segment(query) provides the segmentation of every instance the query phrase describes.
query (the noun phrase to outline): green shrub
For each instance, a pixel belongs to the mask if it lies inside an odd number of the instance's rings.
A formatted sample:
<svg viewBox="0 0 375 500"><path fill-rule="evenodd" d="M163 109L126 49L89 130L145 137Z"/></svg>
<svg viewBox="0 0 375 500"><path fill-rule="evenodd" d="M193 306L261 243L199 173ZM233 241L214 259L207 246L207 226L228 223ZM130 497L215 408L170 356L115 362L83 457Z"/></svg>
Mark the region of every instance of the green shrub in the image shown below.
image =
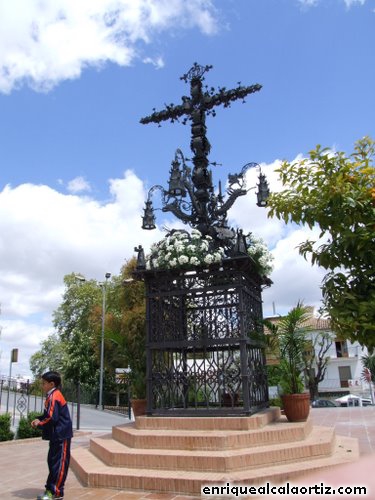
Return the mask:
<svg viewBox="0 0 375 500"><path fill-rule="evenodd" d="M14 433L11 429L11 414L7 413L6 414L0 415L0 441L9 441L14 439Z"/></svg>
<svg viewBox="0 0 375 500"><path fill-rule="evenodd" d="M16 439L22 439L35 437L39 437L43 434L41 429L35 429L31 427L31 422L40 415L36 412L30 412L26 418L21 418L19 424L17 431Z"/></svg>
<svg viewBox="0 0 375 500"><path fill-rule="evenodd" d="M282 410L283 406L282 401L280 397L273 397L275 398L270 398L269 401L270 406L279 406Z"/></svg>

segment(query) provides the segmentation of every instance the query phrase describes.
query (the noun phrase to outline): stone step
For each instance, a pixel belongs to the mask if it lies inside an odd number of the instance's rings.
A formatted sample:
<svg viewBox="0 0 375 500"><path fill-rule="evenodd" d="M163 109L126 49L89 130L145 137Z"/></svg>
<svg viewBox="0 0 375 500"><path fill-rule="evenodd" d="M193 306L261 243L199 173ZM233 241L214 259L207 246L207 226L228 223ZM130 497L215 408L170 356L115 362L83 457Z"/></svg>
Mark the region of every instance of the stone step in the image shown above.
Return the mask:
<svg viewBox="0 0 375 500"><path fill-rule="evenodd" d="M185 430L232 430L236 431L245 430L259 429L272 422L277 421L280 417L280 407L272 407L263 410L255 414L248 417L241 416L237 417L165 417L141 416L136 418L136 427L139 429L149 429L170 430L174 429Z"/></svg>
<svg viewBox="0 0 375 500"><path fill-rule="evenodd" d="M137 428L134 423L114 427L112 431L112 438L131 448L152 449L208 450L223 450L243 448L258 446L269 443L280 443L292 441L300 441L306 438L311 431L312 427L311 421L296 423L289 423L285 417L281 417L277 422L273 422L260 429L241 431L215 430L186 430L174 429L170 430Z"/></svg>
<svg viewBox="0 0 375 500"><path fill-rule="evenodd" d="M228 449L224 451L209 450L145 449L130 448L113 439L109 436L92 439L90 443L90 451L107 465L119 467L154 469L181 469L189 471L210 471L221 472L246 469L269 464L303 460L332 454L334 448L335 434L333 428L315 427L306 440L279 444L273 443L266 445L249 448Z"/></svg>
<svg viewBox="0 0 375 500"><path fill-rule="evenodd" d="M102 487L132 490L141 490L149 492L168 493L191 495L200 495L202 486L211 485L242 484L246 485L271 483L275 484L284 482L313 471L352 461L358 458L358 443L356 439L338 436L336 440L336 445L331 455L326 457L321 456L307 460L297 460L292 467L290 462L230 472L216 472L188 471L183 469L165 470L156 470L144 468L113 467L105 464L85 448L77 448L72 451L71 467L84 485L91 487Z"/></svg>

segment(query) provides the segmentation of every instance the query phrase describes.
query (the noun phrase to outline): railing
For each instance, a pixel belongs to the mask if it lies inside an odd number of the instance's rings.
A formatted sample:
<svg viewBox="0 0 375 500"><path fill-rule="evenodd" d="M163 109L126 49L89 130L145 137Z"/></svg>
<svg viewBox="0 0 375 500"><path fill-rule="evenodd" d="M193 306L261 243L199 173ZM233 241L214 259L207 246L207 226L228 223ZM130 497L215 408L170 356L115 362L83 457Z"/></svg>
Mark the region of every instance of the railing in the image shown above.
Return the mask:
<svg viewBox="0 0 375 500"><path fill-rule="evenodd" d="M0 379L0 414L5 413L10 413L12 418L12 426L14 427L17 419L26 418L32 412L43 414L45 395L40 388L36 388L34 382L29 380L25 382L14 378L4 377ZM86 386L82 386L69 381L65 381L63 391L66 400L68 401L71 417L75 423L77 431L80 427L80 410L81 404L91 405L97 407L98 396L97 390ZM125 414L131 417L130 398L129 387L123 384L116 392L110 391L104 392L103 408Z"/></svg>
<svg viewBox="0 0 375 500"><path fill-rule="evenodd" d="M15 423L16 416L20 418L26 418L30 412L36 412L43 413L43 408L44 398L41 390L32 393L33 385L31 381L21 382L17 379L11 379L7 378L0 380L0 405L1 413L10 413L12 417L13 426Z"/></svg>

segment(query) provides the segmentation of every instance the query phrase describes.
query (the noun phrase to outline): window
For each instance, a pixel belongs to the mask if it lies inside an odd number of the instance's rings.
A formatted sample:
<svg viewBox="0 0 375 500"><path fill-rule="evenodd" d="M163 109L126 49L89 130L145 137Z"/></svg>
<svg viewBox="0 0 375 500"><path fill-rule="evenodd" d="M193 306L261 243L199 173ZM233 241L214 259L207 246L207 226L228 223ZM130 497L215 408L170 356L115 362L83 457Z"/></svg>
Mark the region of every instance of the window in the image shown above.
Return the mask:
<svg viewBox="0 0 375 500"><path fill-rule="evenodd" d="M348 357L348 351L347 342L345 341L337 340L335 341L336 353L337 357Z"/></svg>
<svg viewBox="0 0 375 500"><path fill-rule="evenodd" d="M349 381L352 377L351 373L351 369L350 366L340 366L342 367L338 367L339 372L340 386L340 387L344 388L345 387L349 387Z"/></svg>

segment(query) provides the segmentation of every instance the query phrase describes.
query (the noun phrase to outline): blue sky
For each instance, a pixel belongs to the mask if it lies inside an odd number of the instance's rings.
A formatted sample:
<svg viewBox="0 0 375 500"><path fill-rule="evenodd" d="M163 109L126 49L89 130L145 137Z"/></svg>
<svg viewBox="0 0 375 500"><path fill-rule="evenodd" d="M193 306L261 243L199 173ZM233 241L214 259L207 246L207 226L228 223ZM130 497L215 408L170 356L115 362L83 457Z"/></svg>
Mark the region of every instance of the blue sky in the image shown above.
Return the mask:
<svg viewBox="0 0 375 500"><path fill-rule="evenodd" d="M165 185L176 147L189 156L190 129L182 124L141 125L138 119L169 103L180 103L182 95L189 95L189 86L179 79L196 62L215 66L205 77L209 87L263 84L262 91L247 97L246 104L236 102L228 109L219 108L215 118L207 118L208 134L212 147L210 159L223 165L214 169L215 182L239 171L244 164L254 161L262 164L274 189L278 187L274 170L280 159L292 160L320 144L351 153L354 142L365 135L374 136L374 105L375 71L373 62L375 11L375 0L175 0L167 2L160 0L59 0L40 2L32 0L0 0L0 299L1 306L0 373L7 373L10 348L20 347L19 373L28 374L28 357L38 349L39 342L51 332L51 313L61 300L63 274L80 271L89 278L102 279L107 270L117 275L123 262L132 255L134 246L143 243L145 247L162 236L163 218L158 219L160 229L150 234L140 230L140 217L147 190L156 183ZM251 193L231 211L232 222L262 236L275 254L274 286L264 294L264 314L283 313L300 298L313 305L319 305L321 272L303 261L294 248L310 234L307 230L267 219L266 212L257 208Z"/></svg>

